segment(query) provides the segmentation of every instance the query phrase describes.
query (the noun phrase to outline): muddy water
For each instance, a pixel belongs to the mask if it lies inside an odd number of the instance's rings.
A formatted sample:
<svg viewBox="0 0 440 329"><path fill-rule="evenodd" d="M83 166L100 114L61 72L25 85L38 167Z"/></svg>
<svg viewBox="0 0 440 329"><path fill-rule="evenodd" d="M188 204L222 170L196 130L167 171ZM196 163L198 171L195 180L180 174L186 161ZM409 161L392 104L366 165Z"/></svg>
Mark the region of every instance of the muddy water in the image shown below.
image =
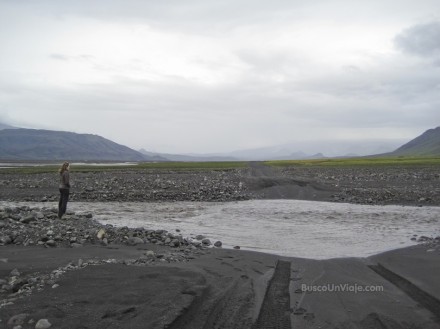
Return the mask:
<svg viewBox="0 0 440 329"><path fill-rule="evenodd" d="M170 203L87 203L73 202L69 203L69 209L77 212L90 211L94 213L94 218L103 223L119 226L140 227L151 229L165 229L174 233L178 228L184 236L205 235L213 241L221 240L226 247L239 246L244 249L266 252L282 255L320 259L339 257L363 257L384 251L414 244L411 240L413 235L434 237L440 235L440 207L372 206L336 203L290 200L252 200L239 202L211 203L178 202ZM55 206L55 204L41 204L37 206Z"/></svg>

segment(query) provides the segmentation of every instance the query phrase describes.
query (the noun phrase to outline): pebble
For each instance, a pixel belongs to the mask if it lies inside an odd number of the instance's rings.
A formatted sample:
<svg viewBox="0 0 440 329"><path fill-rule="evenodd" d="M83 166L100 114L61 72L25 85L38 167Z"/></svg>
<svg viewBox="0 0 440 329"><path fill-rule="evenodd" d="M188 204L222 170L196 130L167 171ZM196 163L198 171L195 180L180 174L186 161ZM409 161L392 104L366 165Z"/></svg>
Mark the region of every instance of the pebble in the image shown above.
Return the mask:
<svg viewBox="0 0 440 329"><path fill-rule="evenodd" d="M51 327L53 325L46 319L41 319L36 323L35 328L36 329L47 329Z"/></svg>
<svg viewBox="0 0 440 329"><path fill-rule="evenodd" d="M143 244L144 242L144 240L138 237L132 237L127 240L127 244L134 246L134 245Z"/></svg>
<svg viewBox="0 0 440 329"><path fill-rule="evenodd" d="M51 240L46 241L46 245L51 247L55 247L56 246L56 242L54 240L50 239Z"/></svg>
<svg viewBox="0 0 440 329"><path fill-rule="evenodd" d="M97 238L101 240L102 240L105 234L106 233L104 229L100 229L97 234Z"/></svg>
<svg viewBox="0 0 440 329"><path fill-rule="evenodd" d="M16 277L20 276L20 273L18 269L16 268L12 270L9 275L11 277L16 276Z"/></svg>
<svg viewBox="0 0 440 329"><path fill-rule="evenodd" d="M151 250L149 250L145 252L144 255L148 257L155 257L155 252Z"/></svg>

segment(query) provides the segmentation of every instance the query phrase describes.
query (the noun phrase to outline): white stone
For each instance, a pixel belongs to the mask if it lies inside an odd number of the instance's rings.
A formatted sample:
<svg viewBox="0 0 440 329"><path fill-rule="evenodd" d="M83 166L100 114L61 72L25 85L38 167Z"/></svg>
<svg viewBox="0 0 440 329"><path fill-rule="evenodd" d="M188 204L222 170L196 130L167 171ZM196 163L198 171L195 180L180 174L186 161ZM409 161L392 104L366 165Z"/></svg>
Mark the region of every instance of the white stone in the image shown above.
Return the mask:
<svg viewBox="0 0 440 329"><path fill-rule="evenodd" d="M35 328L36 329L47 329L51 327L53 325L46 319L41 319L36 323Z"/></svg>

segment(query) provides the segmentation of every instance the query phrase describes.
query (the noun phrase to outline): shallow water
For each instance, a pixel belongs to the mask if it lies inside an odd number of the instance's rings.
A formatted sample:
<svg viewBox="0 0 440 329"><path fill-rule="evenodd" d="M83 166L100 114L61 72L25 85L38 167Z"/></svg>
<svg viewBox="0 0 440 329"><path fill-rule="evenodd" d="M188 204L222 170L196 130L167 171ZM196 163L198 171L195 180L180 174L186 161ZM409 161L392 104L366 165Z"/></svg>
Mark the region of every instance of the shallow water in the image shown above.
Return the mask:
<svg viewBox="0 0 440 329"><path fill-rule="evenodd" d="M322 259L338 257L362 257L397 248L416 244L410 240L413 235L434 237L440 235L440 207L376 206L293 200L252 200L248 201L216 203L183 202L163 203L73 202L69 203L69 209L77 212L90 211L94 214L94 218L103 223L117 226L144 227L148 229L165 229L173 233L178 228L183 236L205 235L213 241L221 240L225 247L239 246L243 249L259 251L288 256ZM55 204L32 203L39 206L55 206Z"/></svg>

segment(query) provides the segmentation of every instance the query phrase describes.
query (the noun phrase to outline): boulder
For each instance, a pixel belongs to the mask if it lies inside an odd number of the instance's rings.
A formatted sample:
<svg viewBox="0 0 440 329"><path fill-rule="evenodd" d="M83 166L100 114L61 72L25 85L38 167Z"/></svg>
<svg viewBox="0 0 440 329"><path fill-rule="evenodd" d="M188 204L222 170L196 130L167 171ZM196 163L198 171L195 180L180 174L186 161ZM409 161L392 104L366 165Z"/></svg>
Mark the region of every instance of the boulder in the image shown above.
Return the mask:
<svg viewBox="0 0 440 329"><path fill-rule="evenodd" d="M46 319L41 319L36 323L35 328L36 329L47 329L51 327L53 325Z"/></svg>
<svg viewBox="0 0 440 329"><path fill-rule="evenodd" d="M132 246L140 244L144 244L144 240L138 237L131 237L127 240L127 244Z"/></svg>
<svg viewBox="0 0 440 329"><path fill-rule="evenodd" d="M206 246L210 246L212 244L210 240L211 239L205 238L202 240L202 244Z"/></svg>
<svg viewBox="0 0 440 329"><path fill-rule="evenodd" d="M27 224L31 222L36 221L37 219L35 214L29 214L31 215L27 215L21 218L20 221L22 223Z"/></svg>

